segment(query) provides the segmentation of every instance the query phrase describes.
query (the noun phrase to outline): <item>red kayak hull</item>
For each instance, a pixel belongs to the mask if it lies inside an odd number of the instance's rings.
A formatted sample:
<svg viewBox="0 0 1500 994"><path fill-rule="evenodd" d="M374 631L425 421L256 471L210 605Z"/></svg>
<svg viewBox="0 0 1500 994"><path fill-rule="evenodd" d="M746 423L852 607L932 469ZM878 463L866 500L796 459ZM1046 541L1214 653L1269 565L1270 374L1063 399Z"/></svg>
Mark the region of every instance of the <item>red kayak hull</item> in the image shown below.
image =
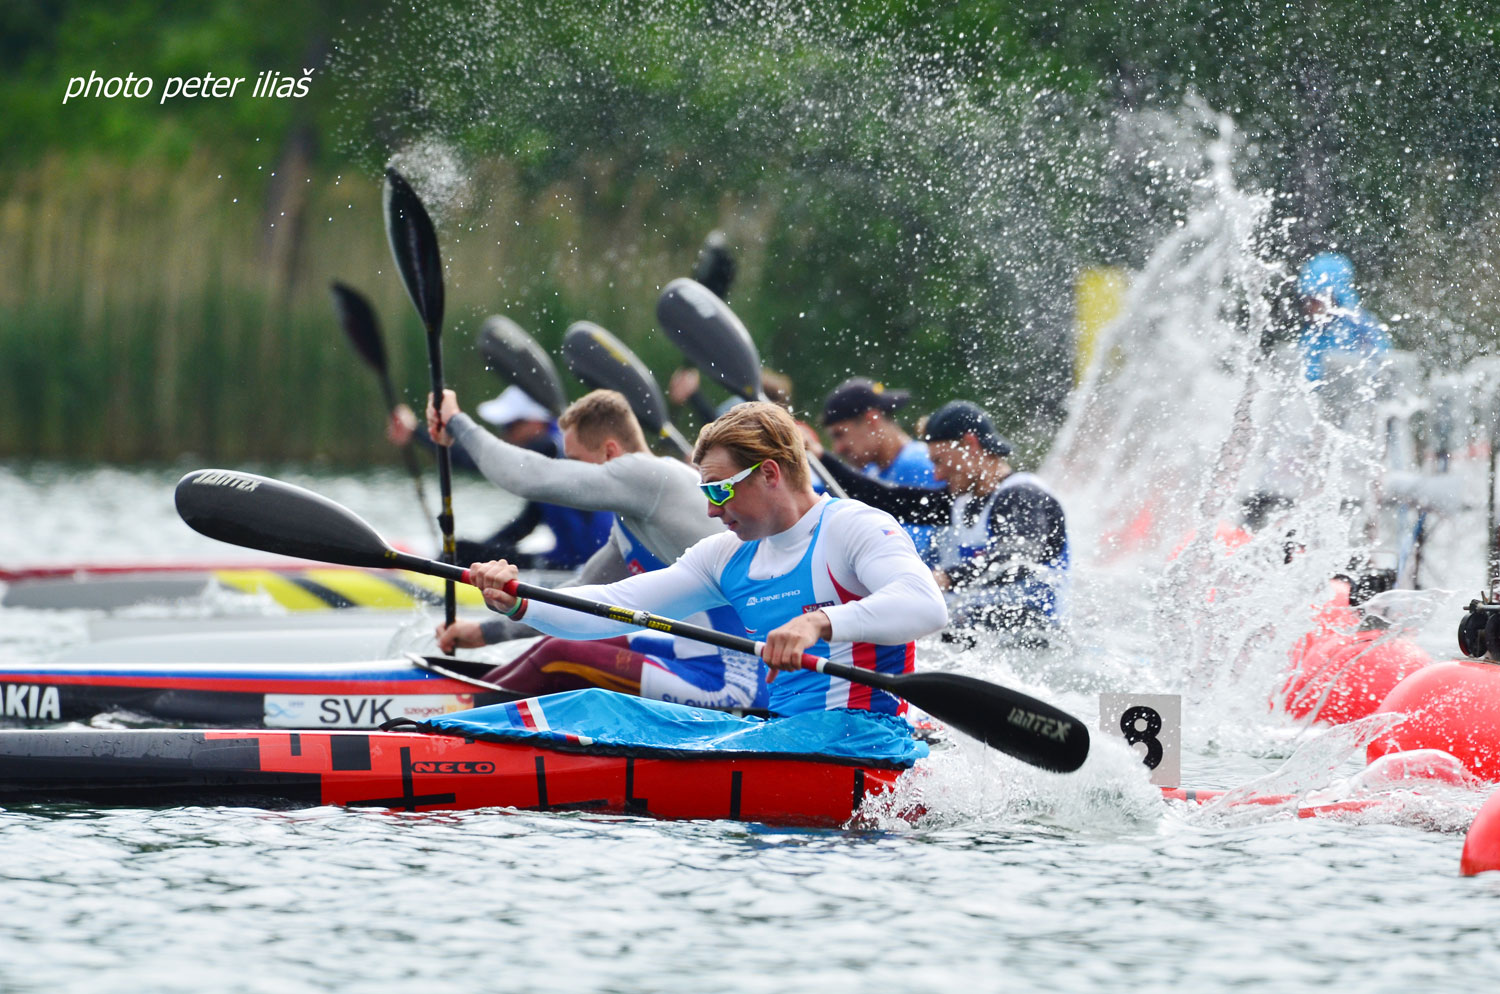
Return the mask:
<svg viewBox="0 0 1500 994"><path fill-rule="evenodd" d="M813 760L763 756L696 758L592 754L421 733L218 730L29 730L0 733L0 804L70 802L140 806L234 803L288 807L326 805L379 807L405 811L431 811L502 807L543 811L574 810L675 819L729 819L792 826L839 826L848 822L868 795L888 790L902 771Z"/></svg>

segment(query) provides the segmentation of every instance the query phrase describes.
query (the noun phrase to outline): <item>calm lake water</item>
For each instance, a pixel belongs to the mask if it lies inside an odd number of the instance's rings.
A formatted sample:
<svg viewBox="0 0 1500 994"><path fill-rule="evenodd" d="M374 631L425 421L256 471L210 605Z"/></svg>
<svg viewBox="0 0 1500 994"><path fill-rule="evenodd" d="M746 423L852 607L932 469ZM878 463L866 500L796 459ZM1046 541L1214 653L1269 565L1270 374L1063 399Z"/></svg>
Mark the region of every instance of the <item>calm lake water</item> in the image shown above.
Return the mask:
<svg viewBox="0 0 1500 994"><path fill-rule="evenodd" d="M0 991L326 991L436 984L494 991L1213 990L1471 990L1500 972L1500 873L1465 880L1457 874L1463 832L1484 794L1464 791L1406 794L1355 818L1299 820L1277 807L1241 814L1163 803L1130 752L1097 736L1094 755L1078 775L1045 775L968 742L942 753L905 789L930 811L914 826L872 811L858 828L810 833L723 822L687 823L496 810L418 815L322 808L288 813L236 808L100 810L55 806L0 811ZM183 471L0 465L0 564L245 556L190 533L171 510L171 487ZM1184 782L1194 786L1236 786L1279 770L1273 783L1332 789L1361 768L1359 743L1289 728L1264 710L1264 693L1235 705L1214 694L1185 700ZM1092 721L1098 690L1159 689L1161 660L1141 657L1128 624L1104 622L1068 652L1026 657L1000 650L929 648L923 660L1027 688ZM425 528L405 480L394 474L339 475L278 472L355 508L387 536L421 545ZM83 613L0 612L0 656L35 659L88 637ZM510 506L479 484L459 485L459 533L503 519Z"/></svg>

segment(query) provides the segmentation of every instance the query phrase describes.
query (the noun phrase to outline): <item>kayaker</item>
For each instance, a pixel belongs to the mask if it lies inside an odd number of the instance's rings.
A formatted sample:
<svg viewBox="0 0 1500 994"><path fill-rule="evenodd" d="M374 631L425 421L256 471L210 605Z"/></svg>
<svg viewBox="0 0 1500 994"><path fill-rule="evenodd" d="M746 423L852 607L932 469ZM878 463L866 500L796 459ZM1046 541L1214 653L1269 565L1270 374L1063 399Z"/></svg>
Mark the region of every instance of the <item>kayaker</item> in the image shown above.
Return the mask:
<svg viewBox="0 0 1500 994"><path fill-rule="evenodd" d="M863 377L853 377L843 382L827 396L821 420L837 455L869 476L888 483L935 489L942 486L934 477L934 468L925 443L914 439L896 422L893 415L910 401L909 391L888 389L882 384ZM905 523L905 527L922 558L932 563L933 526Z"/></svg>
<svg viewBox="0 0 1500 994"><path fill-rule="evenodd" d="M576 401L558 418L567 459L553 460L495 437L461 411L454 390L444 393L441 427L429 402L428 431L443 445L456 441L494 484L531 500L608 513L612 522L611 540L587 561L569 585L606 583L664 567L702 538L723 532L722 524L703 515L697 473L679 460L651 455L642 430L625 396L611 390L595 390ZM757 707L765 705L764 670L754 657L654 633L641 633L605 644L581 644L546 640L486 678L517 692L546 693L586 686L605 686L655 699L719 707ZM437 630L438 644L445 653L536 633L531 628L498 618L482 623L462 619ZM739 620L728 610L694 619L693 623L724 630L738 630Z"/></svg>
<svg viewBox="0 0 1500 994"><path fill-rule="evenodd" d="M786 410L768 402L741 403L701 430L694 452L709 516L730 530L701 540L666 568L602 586L575 589L578 594L617 605L676 617L725 605L734 608L750 638L765 642L765 662L777 670L796 670L773 680L768 707L781 714L842 707L902 714L906 702L887 693L798 668L803 651L883 672L902 673L914 669L914 640L941 629L948 619L941 594L905 532L889 514L859 502L817 495L812 488L799 427ZM474 563L472 576L493 608L552 634L575 639L605 639L630 629L612 621L510 596L502 585L518 575L513 563Z"/></svg>
<svg viewBox="0 0 1500 994"><path fill-rule="evenodd" d="M459 562L503 556L528 569L573 569L580 566L609 541L613 517L606 513L528 498L521 511L501 529L482 541L458 539L456 553ZM561 432L549 411L518 386L511 385L494 398L477 405L478 416L497 426L506 443L549 459L561 460L565 454ZM415 440L431 446L431 433L419 427L410 409L400 404L393 413L386 435L397 445ZM555 537L553 547L544 553L519 553L517 546L544 523ZM454 467L483 472L466 449L455 452Z"/></svg>
<svg viewBox="0 0 1500 994"><path fill-rule="evenodd" d="M932 576L945 593L955 624L1039 634L1056 624L1070 560L1065 516L1060 502L1036 475L1014 471L1008 461L1012 446L996 431L988 414L976 404L960 400L943 405L927 418L924 434L937 479L948 487L942 491L888 484L861 474L831 454L820 453L824 465L851 496L886 510L902 521L937 526L934 541L937 563Z"/></svg>
<svg viewBox="0 0 1500 994"><path fill-rule="evenodd" d="M1334 252L1321 252L1308 259L1299 269L1298 288L1306 321L1299 341L1304 355L1306 379L1320 386L1333 371L1326 361L1335 357L1344 366L1366 366L1391 350L1390 338L1381 322L1360 304L1360 296L1354 285L1354 266L1347 256ZM1374 370L1366 369L1365 380Z"/></svg>

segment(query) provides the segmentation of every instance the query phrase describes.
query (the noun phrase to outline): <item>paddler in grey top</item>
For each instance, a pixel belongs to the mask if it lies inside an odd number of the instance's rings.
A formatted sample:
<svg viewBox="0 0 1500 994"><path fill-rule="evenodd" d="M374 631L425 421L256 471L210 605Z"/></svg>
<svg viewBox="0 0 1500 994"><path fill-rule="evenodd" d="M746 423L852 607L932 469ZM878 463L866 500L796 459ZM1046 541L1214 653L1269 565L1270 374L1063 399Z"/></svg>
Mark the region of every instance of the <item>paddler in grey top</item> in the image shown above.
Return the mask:
<svg viewBox="0 0 1500 994"><path fill-rule="evenodd" d="M705 516L697 471L678 460L651 454L637 419L623 395L613 390L596 390L575 401L559 418L567 459L552 459L502 441L461 411L454 391L446 390L440 412L434 411L430 396L427 411L429 433L440 445L459 444L489 481L519 497L587 510L608 510L618 514L609 542L594 554L567 585L608 583L675 562L688 547L725 529L718 520ZM503 617L481 623L461 620L438 630L439 648L446 653L457 647L475 647L535 632Z"/></svg>

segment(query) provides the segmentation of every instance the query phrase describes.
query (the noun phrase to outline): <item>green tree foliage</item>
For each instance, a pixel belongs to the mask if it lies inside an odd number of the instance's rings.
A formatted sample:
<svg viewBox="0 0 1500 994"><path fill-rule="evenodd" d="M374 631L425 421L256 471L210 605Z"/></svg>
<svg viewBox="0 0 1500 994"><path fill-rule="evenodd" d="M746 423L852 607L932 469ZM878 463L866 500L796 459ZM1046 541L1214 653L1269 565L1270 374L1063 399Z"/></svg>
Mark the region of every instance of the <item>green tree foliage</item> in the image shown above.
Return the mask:
<svg viewBox="0 0 1500 994"><path fill-rule="evenodd" d="M246 224L243 198L259 207L261 251L238 247L204 270L258 299L267 333L298 342L323 309L326 278L390 279L372 259L379 221L356 210L393 156L436 211L456 294L455 324L504 309L552 348L569 322L587 316L613 328L663 374L676 357L655 330L651 305L660 284L687 271L704 232L724 226L743 265L732 298L771 363L795 373L803 409L850 372L868 373L916 388L932 405L959 393L999 407L1008 424L1047 426L1069 384L1069 293L1078 266L1098 261L1136 264L1190 206L1200 169L1166 132L1140 126L1155 113L1190 132L1212 111L1232 116L1243 140L1235 162L1244 184L1276 192L1277 237L1262 250L1284 260L1336 243L1371 273L1397 278L1408 254L1403 228L1419 212L1426 232L1470 225L1492 196L1500 135L1500 79L1492 6L1391 0L1364 3L1178 0L1041 5L957 0L851 0L830 6L759 0L425 0L421 3L110 0L14 0L0 7L0 138L7 173L67 182L89 163L231 175L234 197L182 176L220 231ZM255 74L315 67L319 74L306 100L83 100L60 104L69 77L89 74ZM56 301L27 301L31 314L76 306L68 290ZM45 214L45 182L30 187L28 210ZM293 151L312 159L303 173L284 166Z"/></svg>

